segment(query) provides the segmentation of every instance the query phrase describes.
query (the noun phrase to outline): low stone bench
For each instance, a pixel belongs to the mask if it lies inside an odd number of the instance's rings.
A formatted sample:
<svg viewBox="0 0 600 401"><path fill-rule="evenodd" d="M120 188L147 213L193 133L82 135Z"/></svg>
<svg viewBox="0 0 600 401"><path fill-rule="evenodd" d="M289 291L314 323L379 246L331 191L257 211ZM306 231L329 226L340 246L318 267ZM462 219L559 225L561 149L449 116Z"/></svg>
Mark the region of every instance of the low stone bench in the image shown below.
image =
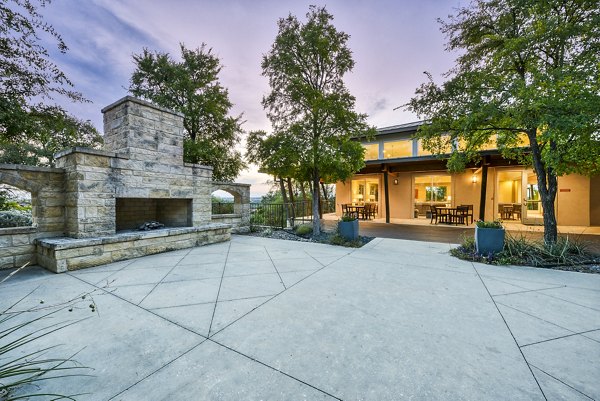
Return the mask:
<svg viewBox="0 0 600 401"><path fill-rule="evenodd" d="M205 245L230 240L231 236L231 226L227 224L214 223L196 227L167 228L149 231L137 231L118 233L112 236L78 239L63 237L36 239L37 253L37 263L49 270L58 273L90 267L153 254Z"/></svg>

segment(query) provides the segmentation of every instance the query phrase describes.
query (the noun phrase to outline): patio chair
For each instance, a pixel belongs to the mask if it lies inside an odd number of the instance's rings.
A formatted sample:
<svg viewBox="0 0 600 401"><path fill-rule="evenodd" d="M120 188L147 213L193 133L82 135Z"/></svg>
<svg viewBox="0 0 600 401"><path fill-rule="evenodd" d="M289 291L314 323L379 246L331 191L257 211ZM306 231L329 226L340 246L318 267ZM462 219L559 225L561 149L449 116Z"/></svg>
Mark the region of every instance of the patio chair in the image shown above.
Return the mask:
<svg viewBox="0 0 600 401"><path fill-rule="evenodd" d="M471 218L470 219L470 223L472 224L474 220L474 215L473 206L472 204L462 205L462 204L458 206L461 207L467 207L468 209L466 214L467 218ZM468 223L468 219L467 220Z"/></svg>
<svg viewBox="0 0 600 401"><path fill-rule="evenodd" d="M434 221L435 219L435 224L438 224L438 212L436 207L429 205L431 216L430 224L432 224Z"/></svg>
<svg viewBox="0 0 600 401"><path fill-rule="evenodd" d="M469 206L467 205L460 205L456 207L456 212L453 217L455 225L456 224L464 224L468 225L469 219Z"/></svg>
<svg viewBox="0 0 600 401"><path fill-rule="evenodd" d="M342 204L342 216L353 216L357 218L358 218L358 211L350 208L348 204Z"/></svg>
<svg viewBox="0 0 600 401"><path fill-rule="evenodd" d="M376 209L377 205L373 203L368 203L370 204L366 204L364 209L363 210L363 219L368 219L375 218L376 216Z"/></svg>
<svg viewBox="0 0 600 401"><path fill-rule="evenodd" d="M521 220L522 209L522 205L520 204L513 204L512 208L513 208L512 212L515 219L520 220Z"/></svg>

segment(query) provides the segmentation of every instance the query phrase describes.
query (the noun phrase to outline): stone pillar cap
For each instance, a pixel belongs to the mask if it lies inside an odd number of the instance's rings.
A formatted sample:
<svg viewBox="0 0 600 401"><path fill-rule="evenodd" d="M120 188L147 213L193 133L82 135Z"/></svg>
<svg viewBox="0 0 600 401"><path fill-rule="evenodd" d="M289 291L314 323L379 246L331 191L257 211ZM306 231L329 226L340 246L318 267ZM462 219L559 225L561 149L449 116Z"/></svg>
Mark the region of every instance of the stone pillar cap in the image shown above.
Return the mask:
<svg viewBox="0 0 600 401"><path fill-rule="evenodd" d="M131 102L139 104L144 106L153 108L157 110L175 115L180 117L184 117L184 114L164 107L159 106L147 101L128 95L105 107L100 112L105 113L110 110L117 107L126 102Z"/></svg>

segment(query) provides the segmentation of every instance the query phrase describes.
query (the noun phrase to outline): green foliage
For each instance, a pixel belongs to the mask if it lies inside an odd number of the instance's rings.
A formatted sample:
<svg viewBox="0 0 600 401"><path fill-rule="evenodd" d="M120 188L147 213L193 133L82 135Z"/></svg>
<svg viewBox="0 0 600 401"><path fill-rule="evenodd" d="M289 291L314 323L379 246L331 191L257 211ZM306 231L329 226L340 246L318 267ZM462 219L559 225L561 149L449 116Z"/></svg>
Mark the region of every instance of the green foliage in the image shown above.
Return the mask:
<svg viewBox="0 0 600 401"><path fill-rule="evenodd" d="M312 227L312 225L308 224L302 224L296 227L295 228L295 233L298 235L303 236L311 234L313 230Z"/></svg>
<svg viewBox="0 0 600 401"><path fill-rule="evenodd" d="M336 233L329 238L329 244L334 245L355 248L359 248L369 241L363 242L364 241L360 238L359 238L355 240L348 240Z"/></svg>
<svg viewBox="0 0 600 401"><path fill-rule="evenodd" d="M32 217L31 212L15 210L4 210L0 212L0 228L31 226L32 224Z"/></svg>
<svg viewBox="0 0 600 401"><path fill-rule="evenodd" d="M350 138L372 134L365 121L367 116L354 112L355 100L344 85L343 76L352 70L354 63L351 52L347 45L349 35L336 29L332 24L333 16L323 8L311 6L305 23L301 23L293 14L278 21L279 31L269 52L264 56L262 64L263 75L268 77L271 91L263 99L263 105L271 122L274 133L268 139L264 134L256 135L256 141L268 142L265 149L276 149L279 160L271 160L267 157L262 157L260 150L254 159L268 172L277 170L280 162L282 168L292 168L291 176L301 181L310 181L313 187L313 213L317 215L318 189L320 179L330 182L347 179L364 165L362 145ZM315 236L320 234L320 219L314 219L313 229Z"/></svg>
<svg viewBox="0 0 600 401"><path fill-rule="evenodd" d="M476 253L475 241L473 236L464 236L460 246L450 250L451 255L464 260L497 265L519 265L548 268L554 268L565 270L600 273L599 269L594 269L593 265L600 263L600 256L589 252L585 244L580 240L571 238L567 236L559 237L555 244L547 245L542 241L530 239L523 235L512 235L507 232L503 251L492 255L480 255Z"/></svg>
<svg viewBox="0 0 600 401"><path fill-rule="evenodd" d="M569 173L592 175L600 173L600 145L598 111L600 107L600 9L596 0L565 1L555 0L541 2L536 0L477 0L440 23L448 39L447 50L459 52L455 67L445 75L447 81L438 86L428 73L428 81L419 87L408 105L409 109L430 120L431 124L422 126L417 135L434 152L443 131L459 146L451 156L447 167L452 171L461 171L468 163L480 161L479 150L496 134L499 151L507 158L515 158L522 163L532 164L536 172L544 209L545 242L556 242L557 234L554 204L557 188L557 176ZM524 148L520 138L524 133L527 139Z"/></svg>
<svg viewBox="0 0 600 401"><path fill-rule="evenodd" d="M83 99L81 94L68 89L73 86L70 80L50 58L48 50L41 44L45 41L55 41L58 49L61 53L65 53L68 49L64 41L52 26L43 21L42 16L39 11L39 6L43 7L51 1L19 0L3 0L0 4L0 99L1 111L11 111L11 101L18 101L12 104L12 112L18 113L25 108L22 102L27 99L38 97L49 98L55 94L63 95L73 100L79 101ZM18 120L11 119L15 124L19 124Z"/></svg>
<svg viewBox="0 0 600 401"><path fill-rule="evenodd" d="M241 132L241 116L233 117L228 115L232 106L227 91L219 82L218 75L222 67L218 57L212 53L212 49L207 50L205 44L194 50L187 49L181 44L181 61L174 61L168 53L154 52L144 49L142 54L132 56L137 67L132 75L129 91L135 96L147 99L158 105L180 112L184 115L184 128L188 135L184 145L184 158L186 162L207 164L213 167L213 179L220 181L232 181L245 166L240 153L234 147L240 142Z"/></svg>
<svg viewBox="0 0 600 401"><path fill-rule="evenodd" d="M353 215L344 215L341 217L341 221L346 222L350 222L358 219L357 218L357 217Z"/></svg>
<svg viewBox="0 0 600 401"><path fill-rule="evenodd" d="M72 90L73 84L50 57L48 51L41 43L55 41L59 51L64 54L67 50L67 46L52 26L44 22L39 10L51 1L4 0L0 5L0 163L9 163L53 166L53 153L66 147L77 146L93 147L101 143L101 138L91 123L81 121L69 115L61 107L45 103L57 95L73 101L85 101L81 94Z"/></svg>
<svg viewBox="0 0 600 401"><path fill-rule="evenodd" d="M479 220L475 222L476 226L480 228L503 229L501 228L503 228L502 224L500 220L488 221L483 221Z"/></svg>
<svg viewBox="0 0 600 401"><path fill-rule="evenodd" d="M29 112L27 116L29 127L28 131L12 137L4 143L0 140L0 144L4 145L0 155L0 163L25 164L43 166L54 166L55 162L54 157L55 153L66 148L77 146L81 147L98 148L103 143L102 136L89 121L84 121L71 116L59 107L55 106L43 106Z"/></svg>

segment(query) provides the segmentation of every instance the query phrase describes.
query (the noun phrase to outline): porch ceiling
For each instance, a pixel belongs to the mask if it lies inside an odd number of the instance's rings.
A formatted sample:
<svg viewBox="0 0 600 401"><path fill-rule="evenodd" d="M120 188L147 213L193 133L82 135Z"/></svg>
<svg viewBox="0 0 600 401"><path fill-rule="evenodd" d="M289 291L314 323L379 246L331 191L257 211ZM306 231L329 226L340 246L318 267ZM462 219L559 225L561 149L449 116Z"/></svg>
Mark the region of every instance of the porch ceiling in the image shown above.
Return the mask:
<svg viewBox="0 0 600 401"><path fill-rule="evenodd" d="M418 157L402 158L380 160L374 160L366 161L366 166L357 173L360 174L366 174L381 173L387 168L387 172L400 172L423 171L446 170L446 159L440 159L435 156L422 156ZM496 151L481 152L487 159L488 167L513 166L521 165L515 160L509 160L504 158ZM466 168L475 168L480 167L481 163L470 163Z"/></svg>

